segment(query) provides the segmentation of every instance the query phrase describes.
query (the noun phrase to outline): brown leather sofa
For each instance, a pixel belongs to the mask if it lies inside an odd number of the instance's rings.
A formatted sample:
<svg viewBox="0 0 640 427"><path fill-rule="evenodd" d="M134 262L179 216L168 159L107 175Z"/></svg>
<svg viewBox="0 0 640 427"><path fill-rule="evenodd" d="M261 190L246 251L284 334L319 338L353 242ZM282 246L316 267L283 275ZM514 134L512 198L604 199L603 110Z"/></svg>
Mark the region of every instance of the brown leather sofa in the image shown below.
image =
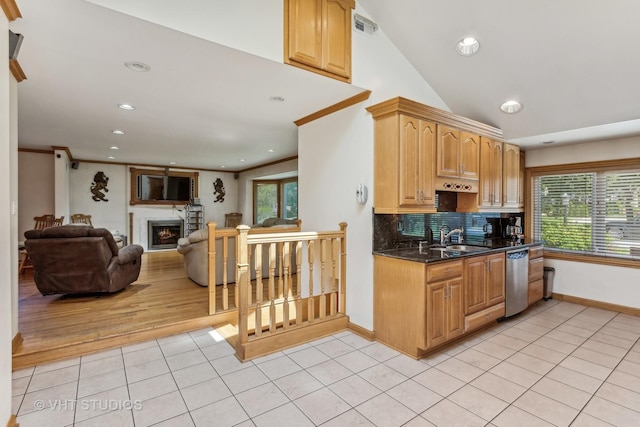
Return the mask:
<svg viewBox="0 0 640 427"><path fill-rule="evenodd" d="M66 225L42 230L30 230L25 232L25 246L34 267L34 281L40 292L44 295L56 294L103 293L117 292L136 280L140 272L143 249L141 245L129 245L119 249L111 233L103 228L93 228L89 226Z"/></svg>

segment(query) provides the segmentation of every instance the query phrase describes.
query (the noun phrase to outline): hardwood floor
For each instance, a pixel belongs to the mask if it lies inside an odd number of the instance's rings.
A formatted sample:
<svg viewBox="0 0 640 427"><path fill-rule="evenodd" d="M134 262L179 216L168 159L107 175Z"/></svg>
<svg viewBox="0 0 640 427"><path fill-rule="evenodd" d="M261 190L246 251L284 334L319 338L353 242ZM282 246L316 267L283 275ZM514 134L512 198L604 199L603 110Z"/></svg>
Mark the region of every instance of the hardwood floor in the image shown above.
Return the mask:
<svg viewBox="0 0 640 427"><path fill-rule="evenodd" d="M236 314L235 310L222 315L208 316L207 288L199 286L187 278L183 266L183 257L174 250L144 253L139 279L122 291L114 294L81 296L70 296L58 295L42 296L36 288L31 270L19 277L19 330L24 340L13 355L13 370L45 362L84 354L158 337L197 329L215 324L234 321Z"/></svg>

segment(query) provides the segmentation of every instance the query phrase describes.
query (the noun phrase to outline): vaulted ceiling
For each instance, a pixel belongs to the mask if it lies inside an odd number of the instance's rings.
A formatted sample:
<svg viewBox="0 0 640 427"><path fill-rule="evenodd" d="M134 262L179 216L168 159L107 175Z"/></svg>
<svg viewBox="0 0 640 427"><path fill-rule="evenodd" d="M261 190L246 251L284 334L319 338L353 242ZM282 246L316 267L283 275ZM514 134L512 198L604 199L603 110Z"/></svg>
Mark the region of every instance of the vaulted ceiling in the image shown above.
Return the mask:
<svg viewBox="0 0 640 427"><path fill-rule="evenodd" d="M26 35L18 58L28 77L19 87L19 145L23 148L70 147L74 158L165 166L174 161L178 166L238 170L297 154L297 130L294 121L361 92L364 88L342 83L96 5L120 1L48 0L16 0L24 18L11 23L11 30ZM502 128L506 139L526 149L541 147L542 142L568 143L640 135L640 57L636 45L640 37L640 2L633 0L587 1L581 0L455 0L357 0L359 4L404 55L454 113ZM465 36L473 36L480 41L479 53L469 58L457 54L455 44ZM501 102L515 98L525 105L521 113L508 115L498 110ZM140 61L152 67L149 73L133 71L123 66L125 61ZM136 111L124 111L117 108L118 103L134 103ZM112 135L114 129L124 129L125 135Z"/></svg>

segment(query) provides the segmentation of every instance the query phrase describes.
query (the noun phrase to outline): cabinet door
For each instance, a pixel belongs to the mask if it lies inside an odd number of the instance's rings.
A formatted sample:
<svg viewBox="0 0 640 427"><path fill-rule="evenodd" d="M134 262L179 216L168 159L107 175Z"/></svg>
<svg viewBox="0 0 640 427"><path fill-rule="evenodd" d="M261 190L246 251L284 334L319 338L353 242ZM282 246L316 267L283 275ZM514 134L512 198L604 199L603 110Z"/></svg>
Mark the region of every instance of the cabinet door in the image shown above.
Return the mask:
<svg viewBox="0 0 640 427"><path fill-rule="evenodd" d="M419 119L408 116L400 115L400 122L399 151L399 193L400 197L399 206L416 205L420 205L420 191L421 191L418 173L420 160L420 128Z"/></svg>
<svg viewBox="0 0 640 427"><path fill-rule="evenodd" d="M323 28L322 35L322 68L329 72L350 79L351 71L351 6L346 2L342 0L323 0L322 5L323 10L322 17L322 22Z"/></svg>
<svg viewBox="0 0 640 427"><path fill-rule="evenodd" d="M459 177L460 175L459 169L460 165L459 158L460 132L456 129L450 127L438 125L437 148L437 175L443 177Z"/></svg>
<svg viewBox="0 0 640 427"><path fill-rule="evenodd" d="M501 253L487 256L487 305L489 307L500 303L505 300L505 253Z"/></svg>
<svg viewBox="0 0 640 427"><path fill-rule="evenodd" d="M460 146L459 150L460 172L460 178L472 180L479 180L480 136L465 132L460 132Z"/></svg>
<svg viewBox="0 0 640 427"><path fill-rule="evenodd" d="M322 32L323 28L322 15L322 9L323 5L321 0L287 0L285 6L288 13L288 26L286 35L288 50L288 59L317 68L322 68Z"/></svg>
<svg viewBox="0 0 640 427"><path fill-rule="evenodd" d="M461 335L464 331L464 322L463 299L463 289L462 278L448 280L448 294L446 310L447 318L447 340Z"/></svg>
<svg viewBox="0 0 640 427"><path fill-rule="evenodd" d="M479 311L487 307L487 301L486 297L487 293L485 278L486 272L486 256L476 257L465 259L464 282L464 298L465 304L464 313L468 315Z"/></svg>
<svg viewBox="0 0 640 427"><path fill-rule="evenodd" d="M426 313L427 335L427 349L443 343L447 340L447 314L445 309L447 301L447 282L443 281L427 285L427 308Z"/></svg>
<svg viewBox="0 0 640 427"><path fill-rule="evenodd" d="M422 204L428 206L435 206L435 182L436 128L436 124L428 121L420 120L419 125L420 133L419 146L418 177Z"/></svg>
<svg viewBox="0 0 640 427"><path fill-rule="evenodd" d="M435 124L430 122L420 120L409 116L401 115L400 120L399 153L400 162L399 175L399 206L435 206L435 188L433 168L435 152Z"/></svg>
<svg viewBox="0 0 640 427"><path fill-rule="evenodd" d="M502 169L503 165L502 152L502 142L483 137L481 137L480 156L480 169L479 202L479 207L491 207L502 206Z"/></svg>
<svg viewBox="0 0 640 427"><path fill-rule="evenodd" d="M504 207L512 207L516 208L520 207L520 186L519 182L520 178L520 151L519 147L514 145L505 143L503 146L503 185Z"/></svg>

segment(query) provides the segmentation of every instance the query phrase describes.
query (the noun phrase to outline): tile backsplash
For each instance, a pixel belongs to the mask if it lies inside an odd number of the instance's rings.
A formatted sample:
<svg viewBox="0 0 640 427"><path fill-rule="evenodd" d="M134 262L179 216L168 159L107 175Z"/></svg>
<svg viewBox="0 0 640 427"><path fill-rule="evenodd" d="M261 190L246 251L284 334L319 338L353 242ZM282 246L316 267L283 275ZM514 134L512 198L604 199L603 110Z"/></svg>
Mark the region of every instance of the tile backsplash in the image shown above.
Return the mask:
<svg viewBox="0 0 640 427"><path fill-rule="evenodd" d="M450 230L457 228L464 227L464 233L465 239L483 240L484 236L483 226L487 223L487 218L500 218L519 217L524 228L524 215L520 213L467 213L443 212L433 214L373 214L373 250L376 251L417 245L417 241L432 241L437 243L439 239L439 229L446 224Z"/></svg>

